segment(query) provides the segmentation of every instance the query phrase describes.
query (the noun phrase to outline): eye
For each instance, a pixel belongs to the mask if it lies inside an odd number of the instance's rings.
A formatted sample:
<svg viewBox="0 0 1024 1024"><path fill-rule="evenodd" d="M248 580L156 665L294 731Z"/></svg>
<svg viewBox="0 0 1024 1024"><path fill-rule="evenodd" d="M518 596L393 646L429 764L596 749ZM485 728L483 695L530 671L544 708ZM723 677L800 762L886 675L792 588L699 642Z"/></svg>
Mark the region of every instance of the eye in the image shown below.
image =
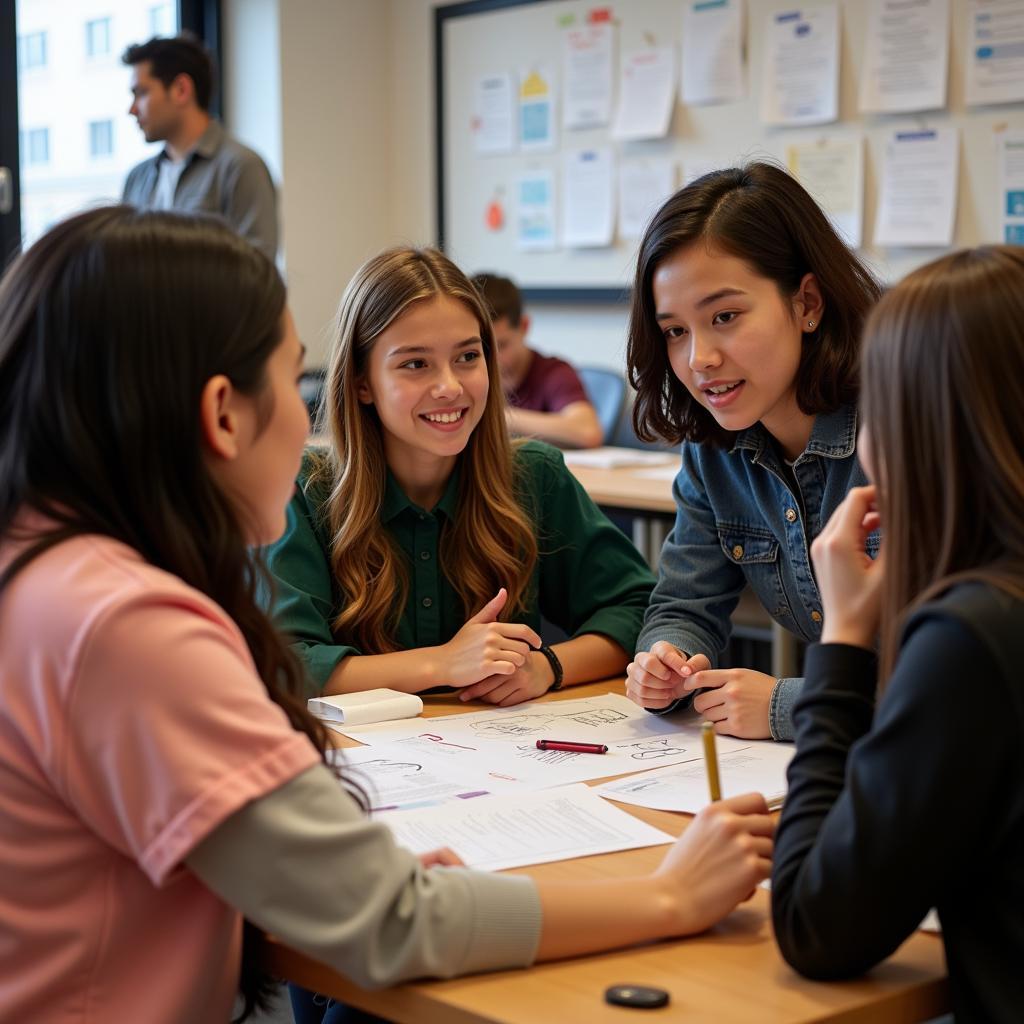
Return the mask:
<svg viewBox="0 0 1024 1024"><path fill-rule="evenodd" d="M667 341L680 339L682 337L687 333L686 327L676 326L664 328L663 335Z"/></svg>
<svg viewBox="0 0 1024 1024"><path fill-rule="evenodd" d="M467 350L459 355L456 360L456 362L469 363L475 362L481 358L482 353L477 350Z"/></svg>
<svg viewBox="0 0 1024 1024"><path fill-rule="evenodd" d="M714 324L728 324L734 321L734 320L739 314L734 311L724 311L715 315L712 322Z"/></svg>
<svg viewBox="0 0 1024 1024"><path fill-rule="evenodd" d="M421 358L415 358L405 361L399 365L399 369L405 369L416 370L424 368L426 365L426 361Z"/></svg>

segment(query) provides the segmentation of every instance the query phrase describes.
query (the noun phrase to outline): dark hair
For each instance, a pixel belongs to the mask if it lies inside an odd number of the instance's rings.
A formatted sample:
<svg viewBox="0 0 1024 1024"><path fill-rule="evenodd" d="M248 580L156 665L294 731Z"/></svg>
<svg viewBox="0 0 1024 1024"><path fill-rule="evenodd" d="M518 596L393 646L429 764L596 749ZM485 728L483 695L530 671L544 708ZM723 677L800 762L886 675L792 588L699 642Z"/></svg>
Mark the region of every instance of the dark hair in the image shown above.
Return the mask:
<svg viewBox="0 0 1024 1024"><path fill-rule="evenodd" d="M640 243L634 284L627 345L628 377L637 394L633 412L634 431L648 442L660 437L675 444L687 440L729 444L733 435L719 427L708 411L696 402L671 370L665 339L655 316L652 282L659 265L680 249L697 242L745 261L756 273L775 282L781 295L789 301L808 272L814 273L824 298L825 312L821 325L803 336L803 349L797 376L796 398L800 410L809 415L832 411L857 399L860 334L864 318L881 291L873 275L840 238L820 208L799 183L782 168L764 162L711 172L674 193L654 215Z"/></svg>
<svg viewBox="0 0 1024 1024"><path fill-rule="evenodd" d="M1024 354L1024 251L1011 246L985 246L948 255L913 272L883 296L866 323L864 347L862 407L871 464L879 487L879 503L885 535L885 570L882 593L881 680L891 672L905 619L918 606L963 579L983 580L1024 599Z"/></svg>
<svg viewBox="0 0 1024 1024"><path fill-rule="evenodd" d="M174 37L153 37L144 43L129 45L122 54L122 64L132 66L149 61L152 75L168 88L179 75L184 74L190 77L193 83L196 102L201 111L209 111L215 74L213 58L194 35L188 32L183 32Z"/></svg>
<svg viewBox="0 0 1024 1024"><path fill-rule="evenodd" d="M505 317L511 327L518 327L522 317L523 306L521 292L511 279L491 272L479 272L471 278L472 282L482 296L491 316L492 321Z"/></svg>
<svg viewBox="0 0 1024 1024"><path fill-rule="evenodd" d="M304 706L301 668L256 601L256 587L269 583L264 570L250 558L240 517L209 473L204 458L198 405L204 385L213 375L224 373L241 393L261 397L267 385L267 361L281 339L286 290L272 262L225 226L208 218L151 212L120 206L94 209L59 223L14 262L0 283L0 536L29 542L0 576L0 592L32 559L69 538L93 533L116 539L211 598L238 624L269 696L323 754L327 737ZM246 1015L268 992L257 966L259 933L247 923L241 986ZM29 533L15 520L26 510L37 511L51 524L41 533Z"/></svg>

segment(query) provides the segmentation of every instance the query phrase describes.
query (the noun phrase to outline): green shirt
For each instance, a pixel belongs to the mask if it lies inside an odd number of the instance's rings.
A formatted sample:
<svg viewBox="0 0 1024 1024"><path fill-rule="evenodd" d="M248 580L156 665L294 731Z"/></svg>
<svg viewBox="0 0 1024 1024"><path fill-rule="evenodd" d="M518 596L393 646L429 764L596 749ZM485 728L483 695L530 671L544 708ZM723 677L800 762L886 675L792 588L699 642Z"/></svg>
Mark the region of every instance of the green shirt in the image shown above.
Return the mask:
<svg viewBox="0 0 1024 1024"><path fill-rule="evenodd" d="M539 552L526 597L526 612L518 618L539 632L542 616L572 636L594 632L608 637L632 653L655 579L629 539L605 517L567 468L559 450L532 440L516 448L516 470L525 508L535 526ZM274 611L277 626L292 638L294 647L306 667L311 693L319 693L337 664L345 657L362 653L345 637L334 636L331 626L345 599L331 573L325 510L327 487L306 488L307 460L288 510L286 531L264 554L275 580ZM468 616L457 595L441 568L438 555L442 523L455 520L458 492L458 468L435 508L429 512L410 502L389 472L381 512L381 522L405 556L409 582L408 598L397 625L396 642L401 650L446 644L459 630Z"/></svg>

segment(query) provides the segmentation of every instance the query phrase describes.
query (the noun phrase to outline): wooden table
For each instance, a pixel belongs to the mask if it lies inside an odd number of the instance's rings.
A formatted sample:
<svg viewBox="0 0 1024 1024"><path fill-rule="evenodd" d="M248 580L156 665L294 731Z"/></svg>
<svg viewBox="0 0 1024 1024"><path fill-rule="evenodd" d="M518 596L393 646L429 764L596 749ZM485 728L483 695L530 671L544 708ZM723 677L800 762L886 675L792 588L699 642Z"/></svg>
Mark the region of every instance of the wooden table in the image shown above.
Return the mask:
<svg viewBox="0 0 1024 1024"><path fill-rule="evenodd" d="M537 965L524 971L506 971L452 980L413 983L371 993L300 953L270 941L265 964L268 972L403 1024L544 1024L548 1022L630 1024L638 1019L635 1011L605 1004L603 992L611 984L653 985L670 991L670 1006L643 1014L642 1020L726 1024L789 1024L826 1020L849 1024L923 1021L950 1010L942 941L937 935L916 932L891 959L861 980L824 984L803 980L782 961L772 937L768 893L760 888L754 897L710 931L699 936L571 960ZM514 872L549 881L595 879L649 872L665 854L662 846L535 866ZM671 834L679 834L690 820L690 816L617 805ZM611 689L622 692L622 680L575 687L549 698L555 700L600 695ZM449 696L426 698L425 716L475 710Z"/></svg>

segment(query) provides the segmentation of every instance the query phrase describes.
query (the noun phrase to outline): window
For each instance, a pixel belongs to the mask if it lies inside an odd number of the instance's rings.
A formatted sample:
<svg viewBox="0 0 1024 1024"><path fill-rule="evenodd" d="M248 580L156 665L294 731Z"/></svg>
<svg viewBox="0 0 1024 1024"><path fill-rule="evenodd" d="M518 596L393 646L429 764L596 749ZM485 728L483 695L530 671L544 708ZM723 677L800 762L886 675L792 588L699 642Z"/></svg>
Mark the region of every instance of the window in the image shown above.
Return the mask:
<svg viewBox="0 0 1024 1024"><path fill-rule="evenodd" d="M19 70L24 70L46 66L47 60L47 34L44 30L17 36L17 58Z"/></svg>
<svg viewBox="0 0 1024 1024"><path fill-rule="evenodd" d="M94 158L113 155L113 122L109 120L94 121L89 123L90 156Z"/></svg>
<svg viewBox="0 0 1024 1024"><path fill-rule="evenodd" d="M111 19L107 17L89 21L85 23L86 37L86 57L96 57L110 54L110 37Z"/></svg>
<svg viewBox="0 0 1024 1024"><path fill-rule="evenodd" d="M175 12L171 3L163 3L154 5L149 8L149 28L151 36L169 36L174 34L176 30L176 21Z"/></svg>
<svg viewBox="0 0 1024 1024"><path fill-rule="evenodd" d="M49 128L24 129L20 134L21 162L25 167L49 164Z"/></svg>

